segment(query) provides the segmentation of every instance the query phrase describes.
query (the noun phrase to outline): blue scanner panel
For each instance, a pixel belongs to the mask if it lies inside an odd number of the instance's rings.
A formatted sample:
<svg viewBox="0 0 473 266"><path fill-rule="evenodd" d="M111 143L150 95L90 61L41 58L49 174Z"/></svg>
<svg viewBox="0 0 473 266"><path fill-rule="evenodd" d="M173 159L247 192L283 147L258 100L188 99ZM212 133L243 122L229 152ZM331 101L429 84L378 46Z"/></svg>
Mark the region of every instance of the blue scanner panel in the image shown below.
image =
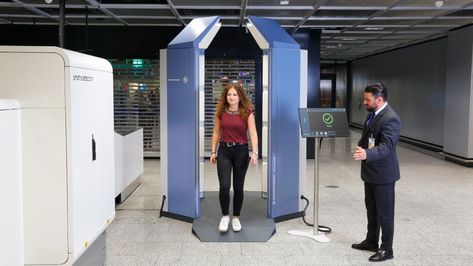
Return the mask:
<svg viewBox="0 0 473 266"><path fill-rule="evenodd" d="M187 48L185 49L168 49L167 55L168 69L168 104L167 115L168 123L168 211L172 213L194 218L198 217L200 212L199 207L198 160L198 65L199 49Z"/></svg>
<svg viewBox="0 0 473 266"><path fill-rule="evenodd" d="M299 118L298 112L300 97L300 49L294 49L281 48L277 49L270 49L270 82L271 86L270 93L270 145L269 178L268 190L270 190L269 197L269 217L277 217L297 213L299 209L299 159Z"/></svg>
<svg viewBox="0 0 473 266"><path fill-rule="evenodd" d="M249 19L263 36L265 40L269 43L270 48L290 48L299 49L300 45L275 21L271 19L262 18L253 16L249 16Z"/></svg>
<svg viewBox="0 0 473 266"><path fill-rule="evenodd" d="M191 21L168 45L168 49L173 48L198 48L200 43L203 39L209 32L214 25L219 22L220 16L214 16L212 17L196 18Z"/></svg>

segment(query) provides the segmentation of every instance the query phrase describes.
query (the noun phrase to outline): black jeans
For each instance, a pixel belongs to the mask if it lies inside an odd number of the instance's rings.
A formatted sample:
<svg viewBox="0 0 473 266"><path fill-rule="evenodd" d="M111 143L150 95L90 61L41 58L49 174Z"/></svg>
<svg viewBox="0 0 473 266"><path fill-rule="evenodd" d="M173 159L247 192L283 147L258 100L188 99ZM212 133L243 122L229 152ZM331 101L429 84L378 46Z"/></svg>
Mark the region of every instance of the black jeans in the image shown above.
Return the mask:
<svg viewBox="0 0 473 266"><path fill-rule="evenodd" d="M220 188L219 189L219 199L221 207L222 215L229 215L230 190L231 184L231 173L233 169L233 188L234 192L233 209L233 216L240 216L240 212L242 207L244 195L243 189L246 172L248 168L250 158L249 155L248 145L241 145L230 147L221 144L218 149L217 168Z"/></svg>
<svg viewBox="0 0 473 266"><path fill-rule="evenodd" d="M378 246L380 230L381 228L381 238L382 242L380 248L392 252L394 229L395 198L395 183L383 184L380 185L376 184L365 183L365 206L366 204L368 222L367 229L367 235L366 240L370 243Z"/></svg>

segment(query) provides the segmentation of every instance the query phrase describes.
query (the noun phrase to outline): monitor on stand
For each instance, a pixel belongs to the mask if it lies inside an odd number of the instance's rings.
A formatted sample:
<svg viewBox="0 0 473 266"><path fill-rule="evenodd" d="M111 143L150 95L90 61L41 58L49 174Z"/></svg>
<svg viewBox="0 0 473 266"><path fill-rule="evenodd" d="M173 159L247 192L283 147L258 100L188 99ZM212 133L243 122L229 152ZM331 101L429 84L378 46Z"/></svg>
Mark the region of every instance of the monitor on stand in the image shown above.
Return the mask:
<svg viewBox="0 0 473 266"><path fill-rule="evenodd" d="M299 114L302 137L307 138L323 138L344 137L348 137L349 135L348 125L346 112L344 108L299 108Z"/></svg>
<svg viewBox="0 0 473 266"><path fill-rule="evenodd" d="M349 136L348 123L345 109L341 108L299 108L299 114L302 138L315 138L314 175L314 200L313 202L314 210L313 214L314 226L313 230L290 230L288 233L292 235L307 237L319 242L329 242L330 240L324 232L319 231L318 216L318 209L319 205L318 201L319 179L319 164L318 159L319 139L324 138L347 137Z"/></svg>

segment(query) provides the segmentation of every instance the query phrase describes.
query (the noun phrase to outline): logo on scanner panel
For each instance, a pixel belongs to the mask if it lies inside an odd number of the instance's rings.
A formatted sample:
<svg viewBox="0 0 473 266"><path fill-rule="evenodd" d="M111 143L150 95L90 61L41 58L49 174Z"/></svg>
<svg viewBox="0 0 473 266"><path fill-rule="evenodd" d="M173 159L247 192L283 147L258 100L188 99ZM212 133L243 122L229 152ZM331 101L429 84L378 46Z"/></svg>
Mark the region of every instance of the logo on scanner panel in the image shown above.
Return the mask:
<svg viewBox="0 0 473 266"><path fill-rule="evenodd" d="M176 78L170 78L169 77L168 82L177 82L181 81L185 84L187 84L189 80L189 78L185 75L182 79Z"/></svg>

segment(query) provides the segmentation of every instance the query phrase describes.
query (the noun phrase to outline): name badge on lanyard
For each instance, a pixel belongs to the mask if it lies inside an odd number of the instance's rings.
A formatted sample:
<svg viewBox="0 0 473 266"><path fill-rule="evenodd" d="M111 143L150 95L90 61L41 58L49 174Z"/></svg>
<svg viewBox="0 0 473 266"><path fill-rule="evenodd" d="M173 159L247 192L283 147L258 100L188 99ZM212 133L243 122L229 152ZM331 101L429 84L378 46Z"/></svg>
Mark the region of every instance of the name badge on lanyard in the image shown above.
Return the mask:
<svg viewBox="0 0 473 266"><path fill-rule="evenodd" d="M375 147L375 137L374 139L373 135L372 133L368 140L368 149L371 149Z"/></svg>

